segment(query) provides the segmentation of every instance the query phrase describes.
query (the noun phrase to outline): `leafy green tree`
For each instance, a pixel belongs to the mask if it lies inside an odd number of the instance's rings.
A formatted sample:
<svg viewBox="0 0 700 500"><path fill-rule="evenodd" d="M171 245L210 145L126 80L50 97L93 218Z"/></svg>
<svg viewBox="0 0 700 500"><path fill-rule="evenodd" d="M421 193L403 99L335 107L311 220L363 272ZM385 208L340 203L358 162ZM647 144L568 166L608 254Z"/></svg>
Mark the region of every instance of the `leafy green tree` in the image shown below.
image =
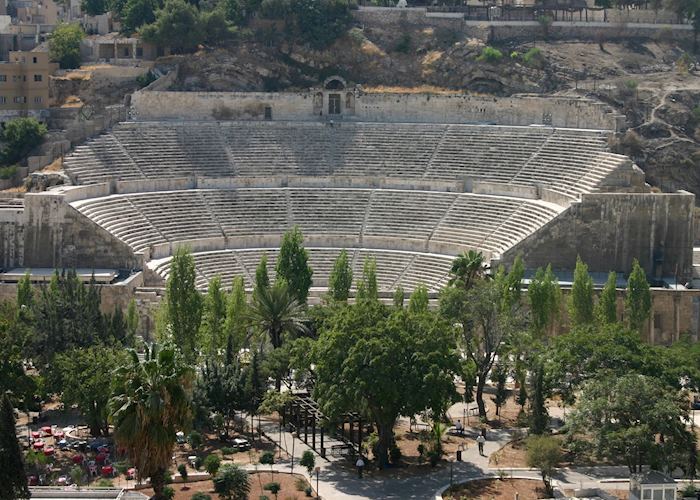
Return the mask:
<svg viewBox="0 0 700 500"><path fill-rule="evenodd" d="M266 483L263 487L264 490L269 491L274 495L276 500L277 500L279 491L281 490L281 486L279 482L268 482L270 483Z"/></svg>
<svg viewBox="0 0 700 500"><path fill-rule="evenodd" d="M545 384L545 368L544 363L538 362L534 368L532 384L531 399L530 434L539 435L543 434L547 431L549 422L549 414L546 406L547 390Z"/></svg>
<svg viewBox="0 0 700 500"><path fill-rule="evenodd" d="M350 290L352 285L353 275L347 251L343 249L334 262L333 268L329 277L329 294L332 299L337 301L346 302L349 296Z"/></svg>
<svg viewBox="0 0 700 500"><path fill-rule="evenodd" d="M540 336L551 333L554 326L559 317L561 300L561 293L557 279L549 265L545 270L539 267L528 288L528 297L530 302L530 306L532 319L532 327L535 333Z"/></svg>
<svg viewBox="0 0 700 500"><path fill-rule="evenodd" d="M201 369L201 371L196 383L198 391L202 392L208 405L208 409L215 412L223 417L225 430L227 435L234 421L236 411L244 409L247 399L245 398L244 387L245 380L242 371L237 363L229 364L223 364L213 359L207 359Z"/></svg>
<svg viewBox="0 0 700 500"><path fill-rule="evenodd" d="M372 301L378 300L378 290L376 264L376 259L373 257L366 257L363 266L363 275L357 286L356 299L359 301L367 300Z"/></svg>
<svg viewBox="0 0 700 500"><path fill-rule="evenodd" d="M197 354L197 334L200 326L202 313L202 298L195 286L195 269L194 260L191 254L187 249L180 247L176 251L171 262L171 269L166 285L166 294L167 314L173 340L181 351L186 362L190 364L196 360Z"/></svg>
<svg viewBox="0 0 700 500"><path fill-rule="evenodd" d="M628 278L627 289L625 295L625 312L628 326L635 331L641 332L645 322L649 317L651 309L651 295L645 272L641 267L636 259L634 259L632 272Z"/></svg>
<svg viewBox="0 0 700 500"><path fill-rule="evenodd" d="M128 304L125 322L126 322L126 329L128 342L127 343L128 345L133 346L135 342L136 336L138 334L139 322L140 321L138 312L135 300L132 298Z"/></svg>
<svg viewBox="0 0 700 500"><path fill-rule="evenodd" d="M211 355L217 353L226 346L226 342L225 327L227 302L225 293L221 287L221 280L219 276L215 276L209 283L207 295L204 300L201 325L200 326L200 339L205 351Z"/></svg>
<svg viewBox="0 0 700 500"><path fill-rule="evenodd" d="M268 288L270 285L267 266L268 262L267 255L263 254L259 263L256 268L255 277L255 289L259 289Z"/></svg>
<svg viewBox="0 0 700 500"><path fill-rule="evenodd" d="M110 401L111 418L114 425L114 437L118 446L126 450L130 461L136 468L140 479L149 477L154 490L156 500L164 500L165 476L172 459L172 452L176 439L176 432L188 430L191 420L191 388L194 377L193 370L181 358L176 348L168 346L161 348L156 344L146 353L144 362L140 362L135 351L129 351L129 360L115 371L113 396Z"/></svg>
<svg viewBox="0 0 700 500"><path fill-rule="evenodd" d="M14 413L14 408L8 395L4 394L0 400L0 479L2 486L0 490L0 500L28 499L30 496L21 449L16 436Z"/></svg>
<svg viewBox="0 0 700 500"><path fill-rule="evenodd" d="M300 460L300 465L306 468L309 475L312 475L315 465L315 456L313 452L309 450L305 450Z"/></svg>
<svg viewBox="0 0 700 500"><path fill-rule="evenodd" d="M19 310L13 302L0 302L0 395L9 394L13 403L26 409L32 400L37 388L35 379L24 371L23 362L25 358L24 354L31 335L31 330L20 317Z"/></svg>
<svg viewBox="0 0 700 500"><path fill-rule="evenodd" d="M277 280L283 279L288 283L290 292L300 304L306 304L309 289L312 283L312 278L313 272L308 263L308 254L303 245L303 236L298 226L294 226L294 228L285 234L282 241L276 266L276 270Z"/></svg>
<svg viewBox="0 0 700 500"><path fill-rule="evenodd" d="M34 291L32 287L29 270L23 276L18 283L16 300L19 314L22 315L24 309L28 314L34 306L35 301L34 298Z"/></svg>
<svg viewBox="0 0 700 500"><path fill-rule="evenodd" d="M484 389L495 361L504 351L506 345L516 333L523 329L522 316L520 310L520 289L523 272L521 266L514 266L508 274L501 268L493 281L476 280L470 288L465 288L461 283L455 283L442 291L440 297L440 310L443 317L461 326L461 346L467 358L474 364L476 384L475 400L479 409L480 418L486 419L486 409L483 397Z"/></svg>
<svg viewBox="0 0 700 500"><path fill-rule="evenodd" d="M220 498L224 500L247 500L251 489L249 476L247 471L234 464L227 464L220 469L214 478L214 491L219 494Z"/></svg>
<svg viewBox="0 0 700 500"><path fill-rule="evenodd" d="M183 0L165 0L164 7L155 11L155 21L140 28L139 33L144 40L158 45L170 47L176 53L193 51L204 37L199 20L199 13L195 6Z"/></svg>
<svg viewBox="0 0 700 500"><path fill-rule="evenodd" d="M122 350L101 346L93 346L88 348L78 349L57 355L52 366L53 380L53 386L60 388L62 402L67 406L76 405L81 414L85 419L93 436L108 435L109 431L108 418L109 414L108 409L110 394L106 389L110 386L114 370L126 362L126 358Z"/></svg>
<svg viewBox="0 0 700 500"><path fill-rule="evenodd" d="M103 14L107 11L108 7L108 0L81 0L81 10L87 14L91 16L95 16Z"/></svg>
<svg viewBox="0 0 700 500"><path fill-rule="evenodd" d="M613 324L617 321L617 297L616 290L617 276L614 271L609 273L608 278L600 294L598 302L595 307L595 317L599 325Z"/></svg>
<svg viewBox="0 0 700 500"><path fill-rule="evenodd" d="M218 455L210 454L204 460L203 465L205 470L212 476L216 476L219 470L221 464L221 460Z"/></svg>
<svg viewBox="0 0 700 500"><path fill-rule="evenodd" d="M507 400L508 392L506 388L506 384L508 373L507 367L503 363L499 364L493 369L491 377L492 381L496 384L494 398L493 396L493 401L496 407L496 416L500 416L500 410Z"/></svg>
<svg viewBox="0 0 700 500"><path fill-rule="evenodd" d="M454 377L460 370L459 360L456 354L453 330L449 323L431 312L416 314L387 307L376 301L362 301L337 311L330 327L322 332L312 351L312 359L316 367L316 382L313 393L323 412L331 417L363 407L376 426L378 435L376 455L382 468L388 464L388 451L393 440L393 428L399 415L412 415L428 409L435 415L441 415L457 397L453 381Z"/></svg>
<svg viewBox="0 0 700 500"><path fill-rule="evenodd" d="M402 309L404 306L404 297L405 293L403 287L400 286L402 285L398 285L394 292L393 297L393 303L394 307L398 309Z"/></svg>
<svg viewBox="0 0 700 500"><path fill-rule="evenodd" d="M593 281L588 272L588 266L578 256L577 259L569 302L569 314L572 326L592 324L594 318L593 307Z"/></svg>
<svg viewBox="0 0 700 500"><path fill-rule="evenodd" d="M409 300L409 304L408 308L410 312L415 313L427 312L429 303L428 290L424 285L419 284L411 295Z"/></svg>
<svg viewBox="0 0 700 500"><path fill-rule="evenodd" d="M2 143L1 159L4 164L13 164L18 162L28 155L34 148L41 144L43 138L47 132L46 126L42 124L32 117L20 117L8 121L0 134L0 138Z"/></svg>
<svg viewBox="0 0 700 500"><path fill-rule="evenodd" d="M688 457L687 444L690 438L686 425L689 420L686 394L674 391L653 377L632 373L620 377L609 372L601 372L596 378L585 385L576 408L570 417L570 432L573 438L582 434L593 437L598 454L612 460L623 459L632 474L641 471L642 466L647 465L658 455L667 456L675 449L679 449Z"/></svg>
<svg viewBox="0 0 700 500"><path fill-rule="evenodd" d="M140 27L153 23L156 19L155 11L163 5L157 0L126 0L120 11L121 29L124 34L130 35L137 31Z"/></svg>
<svg viewBox="0 0 700 500"><path fill-rule="evenodd" d="M248 326L248 307L244 285L244 281L242 277L234 277L232 289L228 297L226 307L226 317L224 325L224 334L231 345L230 349L227 345L227 350L234 351L236 355L246 341Z"/></svg>
<svg viewBox="0 0 700 500"><path fill-rule="evenodd" d="M59 63L60 67L64 69L70 69L79 67L81 62L80 43L85 34L80 25L77 23L73 24L59 24L54 30L50 36L49 41L49 56L51 61Z"/></svg>
<svg viewBox="0 0 700 500"><path fill-rule="evenodd" d="M482 253L472 250L468 250L454 259L450 272L451 276L450 281L447 283L452 286L458 286L468 290L474 283L474 282L485 278L485 259Z"/></svg>
<svg viewBox="0 0 700 500"><path fill-rule="evenodd" d="M258 352L254 352L250 362L245 371L244 392L246 404L245 407L251 417L251 429L254 429L253 420L254 416L258 413L258 407L262 400L267 389L267 379L261 367L260 356Z"/></svg>
<svg viewBox="0 0 700 500"><path fill-rule="evenodd" d="M546 493L550 498L554 498L554 489L552 485L552 476L561 461L561 451L559 441L555 438L548 436L531 436L526 440L527 460L527 466L539 469L545 487Z"/></svg>
<svg viewBox="0 0 700 500"><path fill-rule="evenodd" d="M202 38L201 42L209 45L224 46L237 35L237 31L236 26L232 21L228 20L222 10L218 8L211 11L200 11L199 18L200 29L202 33Z"/></svg>
<svg viewBox="0 0 700 500"><path fill-rule="evenodd" d="M305 41L315 48L320 49L326 48L331 44L348 29L352 21L350 10L352 5L348 0L291 0L292 10L295 14L297 32Z"/></svg>

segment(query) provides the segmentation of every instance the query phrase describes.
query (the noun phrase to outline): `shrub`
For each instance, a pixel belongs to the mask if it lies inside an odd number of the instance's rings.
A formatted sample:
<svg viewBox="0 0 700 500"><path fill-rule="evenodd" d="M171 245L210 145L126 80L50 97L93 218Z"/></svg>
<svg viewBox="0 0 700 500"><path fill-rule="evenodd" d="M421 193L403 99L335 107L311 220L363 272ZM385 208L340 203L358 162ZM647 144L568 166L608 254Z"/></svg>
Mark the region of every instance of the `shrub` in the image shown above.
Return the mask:
<svg viewBox="0 0 700 500"><path fill-rule="evenodd" d="M529 67L538 68L538 69L542 67L544 61L543 56L540 49L536 47L533 47L523 54L522 59L524 64Z"/></svg>
<svg viewBox="0 0 700 500"><path fill-rule="evenodd" d="M197 431L193 430L188 434L187 439L188 442L193 450L198 448L202 445L203 439L201 434Z"/></svg>
<svg viewBox="0 0 700 500"><path fill-rule="evenodd" d="M183 480L183 482L187 482L188 477L188 473L187 469L186 464L182 463L178 465L177 469L180 475Z"/></svg>
<svg viewBox="0 0 700 500"><path fill-rule="evenodd" d="M15 165L10 165L12 166L0 167L0 179L1 179L5 180L14 178L17 173L17 166Z"/></svg>
<svg viewBox="0 0 700 500"><path fill-rule="evenodd" d="M274 453L270 451L265 451L261 456L259 462L262 464L274 465Z"/></svg>
<svg viewBox="0 0 700 500"><path fill-rule="evenodd" d="M300 465L306 468L310 476L311 475L315 466L315 457L313 452L309 450L304 451L300 460Z"/></svg>
<svg viewBox="0 0 700 500"><path fill-rule="evenodd" d="M272 482L265 484L263 487L264 490L269 491L276 497L280 490L281 490L281 486L279 482Z"/></svg>
<svg viewBox="0 0 700 500"><path fill-rule="evenodd" d="M195 492L191 498L191 500L212 500L211 496L205 493L201 492Z"/></svg>
<svg viewBox="0 0 700 500"><path fill-rule="evenodd" d="M101 478L96 482L96 486L105 488L108 487L112 487L114 486L113 481L105 478Z"/></svg>
<svg viewBox="0 0 700 500"><path fill-rule="evenodd" d="M698 491L696 487L692 484L687 484L681 491L681 496L685 498L688 497L696 497Z"/></svg>
<svg viewBox="0 0 700 500"><path fill-rule="evenodd" d="M307 482L302 478L300 477L295 480L295 489L298 491L304 491L307 487Z"/></svg>
<svg viewBox="0 0 700 500"><path fill-rule="evenodd" d="M412 45L412 40L410 34L406 32L401 37L397 43L395 47L395 52L405 53L409 53L411 49Z"/></svg>
<svg viewBox="0 0 700 500"><path fill-rule="evenodd" d="M203 465L205 469L210 475L215 476L219 469L221 462L220 458L217 455L211 454L204 459Z"/></svg>
<svg viewBox="0 0 700 500"><path fill-rule="evenodd" d="M153 72L149 70L149 71L136 77L136 81L139 88L143 88L148 86L153 82L157 80L157 76ZM197 431L192 431L195 432Z"/></svg>
<svg viewBox="0 0 700 500"><path fill-rule="evenodd" d="M400 448L395 444L393 444L389 450L389 454L391 462L395 464L399 462L402 456L402 454Z"/></svg>
<svg viewBox="0 0 700 500"><path fill-rule="evenodd" d="M307 497L311 497L313 493L313 490L311 486L307 486L304 491Z"/></svg>
<svg viewBox="0 0 700 500"><path fill-rule="evenodd" d="M500 61L502 59L503 55L501 51L495 48L487 46L482 49L481 54L477 58L478 61L482 61L491 62L491 63Z"/></svg>
<svg viewBox="0 0 700 500"><path fill-rule="evenodd" d="M222 454L225 455L231 455L235 453L236 451L234 448L230 447L222 447L221 450Z"/></svg>
<svg viewBox="0 0 700 500"><path fill-rule="evenodd" d="M37 121L35 118L28 117L26 118L17 118L7 122L4 129L1 134L1 138L4 145L2 149L1 159L4 164L15 164L23 158L42 142L43 137L47 132L46 126Z"/></svg>
<svg viewBox="0 0 700 500"><path fill-rule="evenodd" d="M248 498L250 491L250 480L248 472L233 464L227 464L220 470L214 479L214 488L221 498L235 500L244 498Z"/></svg>
<svg viewBox="0 0 700 500"><path fill-rule="evenodd" d="M199 470L203 465L203 458L199 456L197 456L194 461L194 465L195 469Z"/></svg>
<svg viewBox="0 0 700 500"><path fill-rule="evenodd" d="M163 490L163 495L166 499L171 500L173 499L175 495L175 491L172 487L168 486L166 486Z"/></svg>
<svg viewBox="0 0 700 500"><path fill-rule="evenodd" d="M552 474L561 460L561 451L559 441L555 438L548 436L530 436L526 442L527 454L527 466L539 469L542 477L546 492L550 497L555 496L551 482Z"/></svg>

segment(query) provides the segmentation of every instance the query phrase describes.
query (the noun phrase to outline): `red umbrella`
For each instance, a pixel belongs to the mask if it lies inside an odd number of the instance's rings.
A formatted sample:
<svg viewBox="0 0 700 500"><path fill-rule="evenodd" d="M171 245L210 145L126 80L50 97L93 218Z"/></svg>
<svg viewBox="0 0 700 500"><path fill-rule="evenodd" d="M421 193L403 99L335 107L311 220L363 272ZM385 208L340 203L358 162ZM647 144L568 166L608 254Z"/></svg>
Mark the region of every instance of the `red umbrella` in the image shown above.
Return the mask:
<svg viewBox="0 0 700 500"><path fill-rule="evenodd" d="M42 449L45 445L45 443L43 441L39 440L40 441L36 441L33 443L33 447L36 449Z"/></svg>
<svg viewBox="0 0 700 500"><path fill-rule="evenodd" d="M41 428L41 429L44 434L49 436L52 435L52 428L49 426L45 426Z"/></svg>
<svg viewBox="0 0 700 500"><path fill-rule="evenodd" d="M63 431L57 431L52 435L58 439L64 438L65 434Z"/></svg>
<svg viewBox="0 0 700 500"><path fill-rule="evenodd" d="M83 462L83 456L79 454L77 454L72 457L73 464L79 464Z"/></svg>
<svg viewBox="0 0 700 500"><path fill-rule="evenodd" d="M35 439L39 439L41 436L40 432L36 431L32 431L31 434L32 438Z"/></svg>
<svg viewBox="0 0 700 500"><path fill-rule="evenodd" d="M95 459L96 461L96 462L100 463L104 462L105 458L107 457L105 454L101 453L97 455Z"/></svg>
<svg viewBox="0 0 700 500"><path fill-rule="evenodd" d="M45 456L50 456L54 454L55 450L54 448L49 446L50 447L46 447L43 451Z"/></svg>
<svg viewBox="0 0 700 500"><path fill-rule="evenodd" d="M101 470L103 476L109 476L113 474L113 467L110 465L106 465L102 467Z"/></svg>

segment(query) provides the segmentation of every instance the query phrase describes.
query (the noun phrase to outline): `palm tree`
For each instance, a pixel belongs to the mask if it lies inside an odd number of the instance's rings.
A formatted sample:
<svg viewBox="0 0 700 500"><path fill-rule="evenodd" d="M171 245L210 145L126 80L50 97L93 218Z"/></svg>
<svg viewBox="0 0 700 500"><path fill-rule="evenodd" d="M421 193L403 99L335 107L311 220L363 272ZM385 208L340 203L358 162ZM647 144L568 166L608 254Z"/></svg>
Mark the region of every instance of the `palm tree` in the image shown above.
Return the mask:
<svg viewBox="0 0 700 500"><path fill-rule="evenodd" d="M284 334L296 335L308 332L308 328L304 323L304 307L294 297L290 292L287 283L283 280L278 280L272 286L256 288L253 294L253 301L249 311L249 317L252 324L258 327L260 331L267 333L274 350L282 346ZM278 375L276 379L276 387L278 391L281 386L281 380Z"/></svg>
<svg viewBox="0 0 700 500"><path fill-rule="evenodd" d="M130 361L116 370L115 387L110 403L111 417L114 427L114 437L118 446L125 449L136 468L140 479L150 477L156 500L164 500L165 475L170 464L177 431L187 431L191 420L191 388L194 375L193 370L182 362L179 352L174 346L166 346L161 349L154 344L150 351L147 349L144 362L140 362L135 351L129 350Z"/></svg>
<svg viewBox="0 0 700 500"><path fill-rule="evenodd" d="M485 277L486 266L484 257L482 253L470 249L454 259L450 272L453 276L448 283L452 285L458 284L467 289L471 288L475 280Z"/></svg>

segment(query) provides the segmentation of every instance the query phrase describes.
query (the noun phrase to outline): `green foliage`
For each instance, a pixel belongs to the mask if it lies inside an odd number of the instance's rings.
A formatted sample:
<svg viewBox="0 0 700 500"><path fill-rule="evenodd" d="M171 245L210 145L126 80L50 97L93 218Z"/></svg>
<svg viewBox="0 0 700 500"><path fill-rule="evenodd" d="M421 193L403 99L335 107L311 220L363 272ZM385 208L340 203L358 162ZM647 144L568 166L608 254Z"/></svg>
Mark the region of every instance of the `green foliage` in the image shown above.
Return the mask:
<svg viewBox="0 0 700 500"><path fill-rule="evenodd" d="M183 0L165 0L164 7L155 11L155 21L140 28L139 32L144 41L150 42L162 46L168 46L175 52L184 52L193 51L202 40L203 36L202 28L199 22L199 14L195 6Z"/></svg>
<svg viewBox="0 0 700 500"><path fill-rule="evenodd" d="M641 332L644 325L650 314L651 308L651 295L645 272L641 267L636 259L634 259L632 272L628 278L626 294L625 295L625 314L628 326L632 329Z"/></svg>
<svg viewBox="0 0 700 500"><path fill-rule="evenodd" d="M166 473L170 465L177 431L188 429L191 419L191 388L194 375L192 368L182 361L176 347L154 345L146 351L144 361L140 362L135 350L128 351L129 360L115 371L113 383L113 396L110 402L115 441L119 447L125 449L133 464L137 468L140 478L150 477L156 496L162 495Z"/></svg>
<svg viewBox="0 0 700 500"><path fill-rule="evenodd" d="M70 69L79 67L81 62L80 43L85 34L79 24L59 24L54 30L50 36L49 41L49 56L51 61L59 63L60 67L64 69Z"/></svg>
<svg viewBox="0 0 700 500"><path fill-rule="evenodd" d="M614 324L617 320L617 298L616 287L617 277L615 271L609 273L608 278L600 294L598 302L595 307L594 314L597 322L601 325Z"/></svg>
<svg viewBox="0 0 700 500"><path fill-rule="evenodd" d="M412 48L412 39L410 33L404 32L401 36L395 47L395 51L400 53L404 53L406 54L410 52Z"/></svg>
<svg viewBox="0 0 700 500"><path fill-rule="evenodd" d="M28 117L26 118L15 118L7 122L0 135L0 139L2 143L2 148L0 157L3 163L8 164L15 164L24 158L36 147L41 144L44 136L47 132L46 126L37 121L35 118ZM12 165L3 170L1 176L11 176L6 178L13 177L17 172L16 166Z"/></svg>
<svg viewBox="0 0 700 500"><path fill-rule="evenodd" d="M255 288L253 295L253 301L249 314L252 324L262 331L268 333L271 344L276 349L282 346L284 334L294 335L308 331L303 322L304 316L304 308L291 293L286 281L282 280L267 288Z"/></svg>
<svg viewBox="0 0 700 500"><path fill-rule="evenodd" d="M12 179L17 175L18 169L16 165L9 165L11 166L0 167L0 179L5 180Z"/></svg>
<svg viewBox="0 0 700 500"><path fill-rule="evenodd" d="M409 311L416 314L420 313L427 312L429 303L428 291L425 285L419 284L409 298Z"/></svg>
<svg viewBox="0 0 700 500"><path fill-rule="evenodd" d="M315 465L315 456L313 452L309 450L305 450L303 453L299 462L300 465L306 468L309 475L312 475Z"/></svg>
<svg viewBox="0 0 700 500"><path fill-rule="evenodd" d="M485 274L485 261L483 253L469 250L454 259L450 273L452 276L448 284L451 286L458 286L465 289L469 289L477 281L484 278Z"/></svg>
<svg viewBox="0 0 700 500"><path fill-rule="evenodd" d="M187 440L193 450L196 450L200 448L203 442L202 434L195 430L193 430L187 435Z"/></svg>
<svg viewBox="0 0 700 500"><path fill-rule="evenodd" d="M477 61L483 62L483 61L491 63L495 63L500 61L502 59L503 55L501 51L495 48L487 46L482 49L481 54L477 57Z"/></svg>
<svg viewBox="0 0 700 500"><path fill-rule="evenodd" d="M542 477L546 492L549 497L554 497L554 492L551 480L553 473L561 461L561 451L559 441L553 437L545 436L531 436L526 440L527 458L527 466L539 469Z"/></svg>
<svg viewBox="0 0 700 500"><path fill-rule="evenodd" d="M208 12L200 12L199 19L200 30L202 34L201 42L210 45L219 45L223 46L235 37L237 33L237 29L233 21L228 19L221 9L216 9Z"/></svg>
<svg viewBox="0 0 700 500"><path fill-rule="evenodd" d="M275 462L274 452L270 451L265 451L260 457L259 461L261 464L268 465L273 465Z"/></svg>
<svg viewBox="0 0 700 500"><path fill-rule="evenodd" d="M207 494L203 492L196 492L192 495L191 500L212 500L210 495Z"/></svg>
<svg viewBox="0 0 700 500"><path fill-rule="evenodd" d="M265 415L269 415L275 412L279 413L284 409L286 405L294 399L294 396L287 392L267 391L264 396L258 410L259 413Z"/></svg>
<svg viewBox="0 0 700 500"><path fill-rule="evenodd" d="M291 10L294 14L295 28L299 37L313 47L319 49L327 48L340 36L346 32L352 21L350 10L356 6L351 0L290 0Z"/></svg>
<svg viewBox="0 0 700 500"><path fill-rule="evenodd" d="M544 57L540 49L536 47L532 47L522 55L522 60L525 65L532 68L541 69L544 64Z"/></svg>
<svg viewBox="0 0 700 500"><path fill-rule="evenodd" d="M270 285L270 281L268 276L267 261L267 255L263 253L260 262L256 268L255 277L255 290L259 289L268 288Z"/></svg>
<svg viewBox="0 0 700 500"><path fill-rule="evenodd" d="M108 10L109 0L81 0L81 10L85 13L91 16L95 16L103 14Z"/></svg>
<svg viewBox="0 0 700 500"><path fill-rule="evenodd" d="M404 306L404 299L405 293L403 288L399 284L393 294L393 306L398 309L402 309Z"/></svg>
<svg viewBox="0 0 700 500"><path fill-rule="evenodd" d="M120 11L121 29L124 34L132 34L144 25L148 25L152 23L156 20L156 10L163 5L157 0L127 0Z"/></svg>
<svg viewBox="0 0 700 500"><path fill-rule="evenodd" d="M373 257L366 257L363 266L363 274L361 279L358 283L356 297L357 301L374 301L378 300L377 270L376 267L376 259Z"/></svg>
<svg viewBox="0 0 700 500"><path fill-rule="evenodd" d="M349 296L350 289L352 285L353 274L347 252L344 248L334 262L333 268L329 276L329 295L332 299L337 301L346 302Z"/></svg>
<svg viewBox="0 0 700 500"><path fill-rule="evenodd" d="M220 451L221 451L222 455L226 456L233 455L235 452L236 454L236 449L232 447L224 446L226 447L222 447Z"/></svg>
<svg viewBox="0 0 700 500"><path fill-rule="evenodd" d="M593 281L588 272L588 266L578 256L576 264L571 292L569 299L569 316L573 326L592 324L594 315L593 308Z"/></svg>
<svg viewBox="0 0 700 500"><path fill-rule="evenodd" d="M496 415L500 416L500 409L507 399L508 393L506 389L506 384L508 373L507 367L502 362L493 369L491 376L492 381L496 384L495 393L493 400L496 407Z"/></svg>
<svg viewBox="0 0 700 500"><path fill-rule="evenodd" d="M316 383L313 396L325 414L334 416L358 407L366 408L378 431L377 457L382 467L388 463L387 453L393 438L393 427L399 415L411 415L429 409L436 415L441 414L457 397L452 379L460 369L452 327L435 313L413 314L406 310L397 310L387 307L376 301L360 301L355 304L339 309L327 328L323 330L312 351L312 360L316 366Z"/></svg>
<svg viewBox="0 0 700 500"><path fill-rule="evenodd" d="M542 268L538 269L528 288L528 296L531 308L532 323L532 327L535 333L540 336L550 333L559 317L560 311L561 293L557 279L549 265L544 271Z"/></svg>
<svg viewBox="0 0 700 500"><path fill-rule="evenodd" d="M213 480L215 493L218 493L220 498L224 500L247 500L250 492L250 480L248 472L234 464L226 464L218 472Z"/></svg>
<svg viewBox="0 0 700 500"><path fill-rule="evenodd" d="M631 473L640 472L642 466L654 460L672 468L680 464L670 463L670 457L678 453L684 458L683 468L688 468L690 455L687 451L693 439L686 427L688 421L687 394L675 392L655 378L633 373L618 376L602 371L596 378L585 385L578 404L570 418L570 432L573 439L583 433L593 437L598 454L612 460L624 460ZM656 440L657 435L664 436L662 441Z"/></svg>
<svg viewBox="0 0 700 500"><path fill-rule="evenodd" d="M249 322L248 313L248 307L244 285L244 281L242 277L235 277L233 281L232 289L228 297L226 307L226 316L224 326L224 334L227 339L227 362L230 363L234 357L237 357L239 351L246 341L247 331Z"/></svg>
<svg viewBox="0 0 700 500"><path fill-rule="evenodd" d="M221 460L218 455L210 454L204 459L203 466L207 473L213 476L216 476L221 464Z"/></svg>
<svg viewBox="0 0 700 500"><path fill-rule="evenodd" d="M548 428L549 420L548 410L546 406L547 390L545 386L545 368L543 363L538 362L534 369L531 394L530 434L540 435L546 432Z"/></svg>
<svg viewBox="0 0 700 500"><path fill-rule="evenodd" d="M219 276L215 276L209 283L207 295L204 300L202 318L199 335L200 339L200 343L203 347L204 351L212 355L216 354L225 347L227 338L224 330L226 318L226 297L225 293L221 287L221 280Z"/></svg>
<svg viewBox="0 0 700 500"><path fill-rule="evenodd" d="M193 257L187 249L180 247L176 251L171 262L171 271L166 284L166 296L167 312L172 339L179 348L187 363L193 363L197 357L197 334L200 326L202 311L202 299L195 286L195 269Z"/></svg>
<svg viewBox="0 0 700 500"><path fill-rule="evenodd" d="M222 364L213 359L208 359L201 368L201 371L196 383L196 391L198 395L202 395L208 409L223 417L223 424L226 431L231 427L236 411L243 409L247 400L244 390L244 376L238 364Z"/></svg>
<svg viewBox="0 0 700 500"><path fill-rule="evenodd" d="M264 490L269 491L273 494L274 494L276 499L278 494L281 489L281 487L280 483L276 482L268 482L270 483L266 483L263 487Z"/></svg>
<svg viewBox="0 0 700 500"><path fill-rule="evenodd" d="M135 300L132 298L129 303L127 308L127 312L125 320L126 326L126 336L128 345L133 346L135 341L136 336L138 332L139 324L139 316Z"/></svg>
<svg viewBox="0 0 700 500"><path fill-rule="evenodd" d="M2 394L0 401L0 481L2 481L2 493L0 493L0 498L6 499L29 498L30 496L27 485L27 480L22 457L22 452L16 436L14 413L14 408L7 394Z"/></svg>
<svg viewBox="0 0 700 500"><path fill-rule="evenodd" d="M76 405L87 423L93 436L109 435L108 418L108 406L110 394L104 389L110 386L113 376L113 371L128 360L122 350L103 346L93 346L88 348L76 349L57 355L54 360L51 370L52 378L52 385L61 393L61 400L67 406Z"/></svg>
<svg viewBox="0 0 700 500"><path fill-rule="evenodd" d="M136 81L139 88L144 88L152 83L157 80L156 74L150 70L136 77Z"/></svg>
<svg viewBox="0 0 700 500"><path fill-rule="evenodd" d="M177 468L178 472L183 480L183 482L187 482L188 477L188 473L186 464L182 463L180 463Z"/></svg>
<svg viewBox="0 0 700 500"><path fill-rule="evenodd" d="M283 280L287 282L291 295L296 299L299 304L305 304L308 296L308 292L311 285L313 272L308 263L308 254L303 245L303 236L298 226L294 226L294 228L286 233L283 238L277 260L276 269L277 280Z"/></svg>

